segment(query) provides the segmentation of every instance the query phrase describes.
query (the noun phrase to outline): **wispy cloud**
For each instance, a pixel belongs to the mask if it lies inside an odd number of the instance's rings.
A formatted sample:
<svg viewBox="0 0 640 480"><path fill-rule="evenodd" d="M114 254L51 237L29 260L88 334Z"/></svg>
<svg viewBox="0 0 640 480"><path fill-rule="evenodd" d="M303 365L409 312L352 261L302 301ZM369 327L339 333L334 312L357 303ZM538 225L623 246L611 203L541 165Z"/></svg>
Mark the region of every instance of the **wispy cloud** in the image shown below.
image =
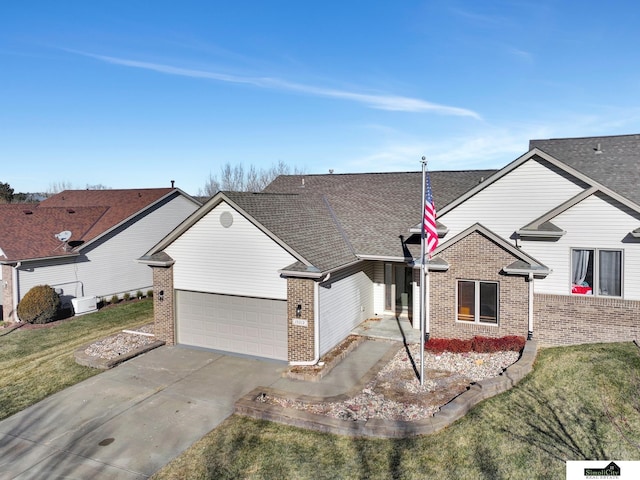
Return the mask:
<svg viewBox="0 0 640 480"><path fill-rule="evenodd" d="M195 78L207 79L221 82L250 85L261 88L294 92L321 97L346 100L362 104L368 107L381 110L411 112L430 112L445 115L469 117L481 120L480 114L468 109L429 102L421 99L396 95L365 93L341 90L297 83L271 77L253 77L234 75L204 70L191 69L162 64L101 55L73 50L65 50L71 53L78 54L112 64L134 68L143 69L165 74Z"/></svg>

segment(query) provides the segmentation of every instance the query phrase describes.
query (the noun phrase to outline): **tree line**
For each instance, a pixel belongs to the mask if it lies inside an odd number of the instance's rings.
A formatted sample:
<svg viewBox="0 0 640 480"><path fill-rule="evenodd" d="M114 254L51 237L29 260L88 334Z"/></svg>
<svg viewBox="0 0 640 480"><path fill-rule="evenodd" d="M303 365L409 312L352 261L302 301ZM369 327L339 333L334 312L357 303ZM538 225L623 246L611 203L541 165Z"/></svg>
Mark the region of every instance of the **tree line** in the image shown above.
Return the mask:
<svg viewBox="0 0 640 480"><path fill-rule="evenodd" d="M203 187L199 189L197 196L211 197L219 191L238 191L257 192L261 191L278 176L292 174L299 175L307 173L305 169L296 166L292 167L280 160L278 163L262 169L252 165L245 169L244 165L227 163L220 167L220 172L216 174L210 173ZM15 193L9 183L0 182L0 203L24 203L37 202L42 199L65 190L73 189L72 183L65 181L53 182L45 193ZM86 190L103 190L111 188L100 184L92 185L86 184Z"/></svg>

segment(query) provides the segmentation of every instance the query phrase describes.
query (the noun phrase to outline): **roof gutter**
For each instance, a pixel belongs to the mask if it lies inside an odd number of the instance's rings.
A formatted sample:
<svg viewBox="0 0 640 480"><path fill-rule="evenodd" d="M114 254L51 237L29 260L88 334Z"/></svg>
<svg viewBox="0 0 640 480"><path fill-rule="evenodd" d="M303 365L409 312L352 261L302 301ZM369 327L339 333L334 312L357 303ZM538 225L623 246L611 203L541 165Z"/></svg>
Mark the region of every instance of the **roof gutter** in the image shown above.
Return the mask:
<svg viewBox="0 0 640 480"><path fill-rule="evenodd" d="M553 270L546 268L510 268L506 266L501 269L505 274L512 275L521 275L526 276L533 275L540 278L544 278L550 274Z"/></svg>
<svg viewBox="0 0 640 480"><path fill-rule="evenodd" d="M138 263L146 265L152 267L169 267L175 263L175 260L167 261L149 259L148 257L141 257L141 258L134 260Z"/></svg>
<svg viewBox="0 0 640 480"><path fill-rule="evenodd" d="M318 283L322 283L327 281L331 273L344 269L359 263L366 259L362 258L358 258L358 259L349 263L324 271L291 271L283 269L279 270L278 269L278 273L286 277L306 278L315 279L319 279L325 276L327 276Z"/></svg>
<svg viewBox="0 0 640 480"><path fill-rule="evenodd" d="M33 258L17 260L16 259L10 260L0 260L0 264L11 265L17 264L21 264L24 262L36 262L46 260L53 260L65 258L71 258L80 256L80 253L76 252L72 252L65 255L60 255L54 256Z"/></svg>

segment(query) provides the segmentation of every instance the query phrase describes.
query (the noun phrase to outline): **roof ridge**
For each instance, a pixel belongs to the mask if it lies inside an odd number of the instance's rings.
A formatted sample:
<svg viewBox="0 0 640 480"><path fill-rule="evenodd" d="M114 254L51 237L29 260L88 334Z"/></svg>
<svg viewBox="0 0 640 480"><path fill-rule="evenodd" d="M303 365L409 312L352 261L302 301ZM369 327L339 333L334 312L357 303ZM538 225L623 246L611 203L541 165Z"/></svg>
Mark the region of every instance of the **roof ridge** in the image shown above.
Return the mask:
<svg viewBox="0 0 640 480"><path fill-rule="evenodd" d="M594 136L574 137L563 137L553 138L535 139L531 139L530 142L543 141L563 141L580 140L597 139L610 138L633 137L639 137L640 133L633 134L629 134L607 135Z"/></svg>
<svg viewBox="0 0 640 480"><path fill-rule="evenodd" d="M328 210L333 221L334 222L339 233L347 245L352 254L357 257L357 254L354 247L331 205L327 197L323 194L321 197L324 203Z"/></svg>

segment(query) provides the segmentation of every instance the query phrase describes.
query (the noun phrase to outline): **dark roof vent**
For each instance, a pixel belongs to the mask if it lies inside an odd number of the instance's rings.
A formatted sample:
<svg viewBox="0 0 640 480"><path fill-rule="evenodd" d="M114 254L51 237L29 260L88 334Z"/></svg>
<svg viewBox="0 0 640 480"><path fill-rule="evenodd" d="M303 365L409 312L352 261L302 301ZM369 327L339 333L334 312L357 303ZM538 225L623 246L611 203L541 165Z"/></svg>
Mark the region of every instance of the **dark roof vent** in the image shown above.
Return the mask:
<svg viewBox="0 0 640 480"><path fill-rule="evenodd" d="M75 213L75 210L71 208L68 208L66 211L68 212L66 213L73 214Z"/></svg>
<svg viewBox="0 0 640 480"><path fill-rule="evenodd" d="M25 215L32 215L33 213L33 211L28 209L23 210L23 212Z"/></svg>

